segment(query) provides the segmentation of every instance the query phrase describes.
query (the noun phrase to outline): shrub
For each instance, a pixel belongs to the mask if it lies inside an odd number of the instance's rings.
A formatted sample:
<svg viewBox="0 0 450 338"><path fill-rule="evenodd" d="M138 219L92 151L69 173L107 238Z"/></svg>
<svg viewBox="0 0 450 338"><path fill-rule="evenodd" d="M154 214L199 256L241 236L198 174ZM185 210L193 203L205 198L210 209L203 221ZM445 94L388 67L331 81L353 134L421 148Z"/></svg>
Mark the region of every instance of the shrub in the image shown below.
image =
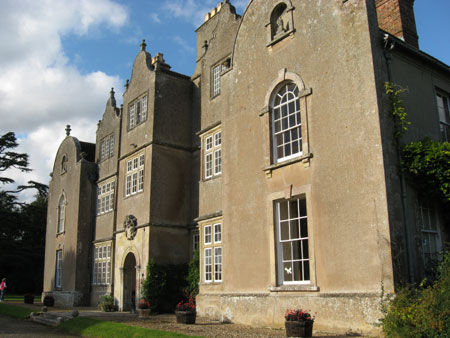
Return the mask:
<svg viewBox="0 0 450 338"><path fill-rule="evenodd" d="M427 338L450 337L450 252L447 252L439 266L437 272L437 279L430 286L426 286L424 282L418 287L403 287L392 299L382 303L382 310L384 313L384 317L381 321L386 337L391 338Z"/></svg>
<svg viewBox="0 0 450 338"><path fill-rule="evenodd" d="M106 294L108 295L104 295L100 296L100 302L99 307L102 311L107 312L117 311L116 310L114 296L110 295Z"/></svg>
<svg viewBox="0 0 450 338"><path fill-rule="evenodd" d="M152 312L169 312L173 311L177 303L177 300L182 297L182 290L186 285L186 280L187 268L186 264L176 265L167 265L157 264L152 258L147 267L147 274L143 284L143 297L150 302Z"/></svg>
<svg viewBox="0 0 450 338"><path fill-rule="evenodd" d="M189 264L187 280L188 284L188 288L187 288L189 296L190 297L195 298L199 291L200 268L199 261L199 250L197 249L194 253L194 255L192 259Z"/></svg>

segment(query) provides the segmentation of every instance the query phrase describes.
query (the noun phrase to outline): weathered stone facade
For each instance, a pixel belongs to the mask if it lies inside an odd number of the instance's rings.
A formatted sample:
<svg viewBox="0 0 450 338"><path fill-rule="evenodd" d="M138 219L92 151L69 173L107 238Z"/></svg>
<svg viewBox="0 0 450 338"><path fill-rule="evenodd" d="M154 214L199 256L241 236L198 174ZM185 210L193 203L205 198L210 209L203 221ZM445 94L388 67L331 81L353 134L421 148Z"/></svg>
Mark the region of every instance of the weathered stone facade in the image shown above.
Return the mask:
<svg viewBox="0 0 450 338"><path fill-rule="evenodd" d="M62 304L97 303L101 294L112 293L121 310L129 310L140 297L140 288L149 259L164 263L188 263L194 249L200 249L201 283L197 301L199 314L246 324L281 326L286 308L307 308L316 314L316 328L372 332L380 315L378 306L381 284L387 292L394 292L397 282L418 280L426 274L428 251L423 236L439 247L449 233L431 200L424 204L399 175L397 151L393 134L394 125L383 85L388 80L409 89L404 101L412 124L407 139L439 138L441 128L435 93L450 93L450 68L412 46L378 27L377 12L382 22L389 6L397 8L405 1L363 1L251 0L241 17L227 0L205 16L205 21L197 30L197 67L191 78L171 71L160 53L151 58L144 41L133 65L131 80L127 82L121 109L116 106L113 90L98 128L94 160L79 159L76 139L68 135L58 152L50 188L44 293L52 292ZM59 223L58 202L61 194L72 194L65 208L67 214L78 211L81 218L66 217L65 233L55 234ZM424 214L435 215L434 229L423 230ZM65 153L70 158L67 173L61 174L58 169ZM58 272L62 277L58 288L54 282ZM58 264L58 249L63 260Z"/></svg>

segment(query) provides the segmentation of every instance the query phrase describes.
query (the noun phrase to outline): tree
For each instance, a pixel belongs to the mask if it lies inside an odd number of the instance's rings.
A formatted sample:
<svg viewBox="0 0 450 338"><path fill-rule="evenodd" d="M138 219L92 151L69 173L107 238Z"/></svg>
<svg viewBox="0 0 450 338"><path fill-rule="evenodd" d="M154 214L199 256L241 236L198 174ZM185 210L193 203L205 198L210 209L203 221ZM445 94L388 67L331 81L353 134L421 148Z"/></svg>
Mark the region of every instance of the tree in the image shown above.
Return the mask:
<svg viewBox="0 0 450 338"><path fill-rule="evenodd" d="M8 292L22 293L27 292L42 292L43 269L45 245L45 236L48 186L30 180L27 185L20 185L11 190L0 190L0 269L1 277L8 277L9 283ZM26 173L30 171L27 154L12 151L18 144L14 132L8 132L0 137L0 174L14 168ZM33 202L29 203L19 201L17 194L26 189L36 189L37 193ZM1 176L0 181L3 185L16 183L12 178Z"/></svg>

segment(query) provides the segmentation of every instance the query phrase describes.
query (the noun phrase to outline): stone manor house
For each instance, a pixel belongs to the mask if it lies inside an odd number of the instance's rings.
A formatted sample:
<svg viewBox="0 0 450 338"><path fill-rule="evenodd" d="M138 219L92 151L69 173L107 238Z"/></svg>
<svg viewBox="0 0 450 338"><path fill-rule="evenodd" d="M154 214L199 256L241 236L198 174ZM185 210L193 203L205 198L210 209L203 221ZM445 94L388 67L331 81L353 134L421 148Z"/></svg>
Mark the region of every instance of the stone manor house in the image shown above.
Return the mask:
<svg viewBox="0 0 450 338"><path fill-rule="evenodd" d="M250 0L243 14L238 15L229 0L225 0L205 16L205 22L197 29L196 68L192 76L175 73L160 53L152 57L143 41L124 89L123 104L118 108L113 89L98 127L95 144L83 142L70 135L70 127L56 155L50 186L47 226L44 295L51 293L59 305L98 305L100 295L113 294L120 310L127 311L139 298L148 260L164 263L188 263L196 249L200 249L200 292L197 298L198 313L217 319L259 326L282 326L286 308L304 308L316 314L316 328L370 332L379 315L379 297L382 283L387 292L394 292L398 283L420 281L438 255L450 233L438 204L417 194L398 169L399 159L394 136L394 123L383 83L390 81L408 89L403 95L411 126L401 142L428 138L450 140L450 68L419 49L412 0Z"/></svg>

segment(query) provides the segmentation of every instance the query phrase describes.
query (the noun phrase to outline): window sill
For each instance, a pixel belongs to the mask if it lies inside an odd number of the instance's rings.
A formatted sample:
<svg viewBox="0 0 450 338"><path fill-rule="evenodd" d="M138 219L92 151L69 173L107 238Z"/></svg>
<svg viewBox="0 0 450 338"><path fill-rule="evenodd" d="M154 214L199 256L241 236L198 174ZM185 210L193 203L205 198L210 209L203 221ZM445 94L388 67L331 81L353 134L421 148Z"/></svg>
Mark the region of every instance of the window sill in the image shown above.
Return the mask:
<svg viewBox="0 0 450 338"><path fill-rule="evenodd" d="M280 286L270 286L269 289L270 292L296 292L300 291L313 292L317 292L321 290L318 286L304 285L282 285Z"/></svg>
<svg viewBox="0 0 450 338"><path fill-rule="evenodd" d="M222 175L222 173L215 175L214 176L202 179L201 183L202 182L206 182L214 180L221 177Z"/></svg>
<svg viewBox="0 0 450 338"><path fill-rule="evenodd" d="M112 213L114 210L114 209L107 212L105 212L95 215L98 217Z"/></svg>
<svg viewBox="0 0 450 338"><path fill-rule="evenodd" d="M274 39L265 46L268 47L272 46L282 40L289 36L295 32L295 29L292 29L288 31L273 38Z"/></svg>
<svg viewBox="0 0 450 338"><path fill-rule="evenodd" d="M221 285L224 283L221 281L215 281L213 282L202 282L198 284L202 286L217 285Z"/></svg>
<svg viewBox="0 0 450 338"><path fill-rule="evenodd" d="M286 166L299 162L303 162L305 168L308 168L310 165L310 161L312 157L313 159L313 154L311 153L307 153L309 154L304 154L296 158L295 158L285 161L278 163L273 164L264 168L263 170L265 173L267 178L271 178L272 176L272 171L280 168Z"/></svg>

